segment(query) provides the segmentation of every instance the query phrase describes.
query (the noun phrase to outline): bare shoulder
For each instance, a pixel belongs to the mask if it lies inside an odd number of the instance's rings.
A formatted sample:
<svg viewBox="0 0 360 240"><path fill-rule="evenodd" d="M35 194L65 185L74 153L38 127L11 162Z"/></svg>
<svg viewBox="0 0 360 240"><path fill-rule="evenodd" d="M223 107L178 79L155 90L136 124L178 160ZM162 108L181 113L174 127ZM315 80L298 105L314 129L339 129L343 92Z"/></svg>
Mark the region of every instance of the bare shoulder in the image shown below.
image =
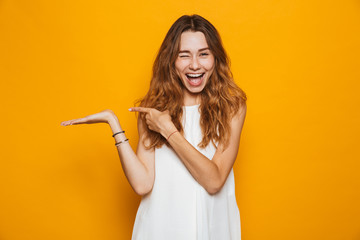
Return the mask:
<svg viewBox="0 0 360 240"><path fill-rule="evenodd" d="M246 103L245 102L241 104L239 109L237 113L233 116L231 123L231 135L235 137L235 138L239 138L241 134L245 120L247 109Z"/></svg>
<svg viewBox="0 0 360 240"><path fill-rule="evenodd" d="M218 145L218 152L222 152L227 149L231 151L233 151L233 153L237 153L238 147L239 147L240 139L241 134L245 120L246 113L247 109L246 103L242 103L244 104L241 104L239 109L232 118L230 124L230 139L229 143L225 145L221 144Z"/></svg>
<svg viewBox="0 0 360 240"><path fill-rule="evenodd" d="M245 119L247 110L247 106L246 102L242 102L244 103L241 103L238 111L234 116L232 120L232 122L235 122L239 124L239 123L243 123Z"/></svg>

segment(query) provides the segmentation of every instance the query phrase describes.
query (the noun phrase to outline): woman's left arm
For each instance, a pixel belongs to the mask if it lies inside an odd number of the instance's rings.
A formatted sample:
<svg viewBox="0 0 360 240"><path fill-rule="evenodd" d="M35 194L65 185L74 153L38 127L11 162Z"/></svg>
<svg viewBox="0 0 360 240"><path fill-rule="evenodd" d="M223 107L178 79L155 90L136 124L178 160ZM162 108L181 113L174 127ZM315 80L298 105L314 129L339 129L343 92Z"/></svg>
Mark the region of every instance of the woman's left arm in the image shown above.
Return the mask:
<svg viewBox="0 0 360 240"><path fill-rule="evenodd" d="M219 145L211 161L191 145L177 130L173 123L167 111L163 112L150 108L133 107L129 110L134 111L142 112L146 113L146 122L150 130L157 131L164 136L175 151L191 174L198 183L203 186L206 191L210 194L214 194L221 190L233 166L236 159L240 142L241 132L244 124L247 108L245 103L233 118L230 125L231 130L229 142L227 146Z"/></svg>

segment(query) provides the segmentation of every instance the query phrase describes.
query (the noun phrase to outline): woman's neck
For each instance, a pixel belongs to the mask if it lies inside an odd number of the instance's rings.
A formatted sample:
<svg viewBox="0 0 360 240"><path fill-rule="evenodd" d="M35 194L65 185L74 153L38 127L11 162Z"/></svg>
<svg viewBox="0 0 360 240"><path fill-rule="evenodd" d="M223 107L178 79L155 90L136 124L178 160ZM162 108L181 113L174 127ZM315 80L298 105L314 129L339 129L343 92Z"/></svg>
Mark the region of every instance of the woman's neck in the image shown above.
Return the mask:
<svg viewBox="0 0 360 240"><path fill-rule="evenodd" d="M201 95L198 93L191 93L187 91L185 91L184 94L184 106L188 106L199 105L201 101Z"/></svg>

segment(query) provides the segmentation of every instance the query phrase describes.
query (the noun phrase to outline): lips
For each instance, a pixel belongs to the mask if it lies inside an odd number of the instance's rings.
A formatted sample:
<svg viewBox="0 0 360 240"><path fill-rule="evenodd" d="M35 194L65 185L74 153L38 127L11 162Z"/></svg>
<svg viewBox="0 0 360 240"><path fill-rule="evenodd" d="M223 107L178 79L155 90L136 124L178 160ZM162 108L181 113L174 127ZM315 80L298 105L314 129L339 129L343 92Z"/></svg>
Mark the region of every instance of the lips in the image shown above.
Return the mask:
<svg viewBox="0 0 360 240"><path fill-rule="evenodd" d="M189 74L185 74L188 82L191 86L197 86L201 85L202 82L204 78L205 73L195 73L197 74L191 73L187 73Z"/></svg>

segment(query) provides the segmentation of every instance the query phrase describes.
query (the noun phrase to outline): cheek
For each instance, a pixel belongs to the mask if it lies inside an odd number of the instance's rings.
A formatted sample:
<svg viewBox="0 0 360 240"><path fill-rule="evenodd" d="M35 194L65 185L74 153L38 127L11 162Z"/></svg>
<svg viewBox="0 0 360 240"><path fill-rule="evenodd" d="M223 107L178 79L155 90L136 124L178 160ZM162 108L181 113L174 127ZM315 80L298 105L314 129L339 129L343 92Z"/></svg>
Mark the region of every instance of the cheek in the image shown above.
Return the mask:
<svg viewBox="0 0 360 240"><path fill-rule="evenodd" d="M214 71L215 67L215 61L211 61L213 62L209 62L208 66L206 67L209 72L210 75L212 75Z"/></svg>
<svg viewBox="0 0 360 240"><path fill-rule="evenodd" d="M204 62L203 60L202 65L205 69L210 70L214 68L215 64L215 59L213 58L207 58L209 59L204 59Z"/></svg>
<svg viewBox="0 0 360 240"><path fill-rule="evenodd" d="M180 79L184 78L182 76L182 71L183 73L182 69L183 69L180 63L179 62L175 62L175 70L178 78Z"/></svg>
<svg viewBox="0 0 360 240"><path fill-rule="evenodd" d="M175 68L178 73L178 74L182 71L183 67L182 65L183 65L180 61L176 61L175 64Z"/></svg>
<svg viewBox="0 0 360 240"><path fill-rule="evenodd" d="M213 61L209 61L207 62L206 62L204 66L207 70L211 70L214 69L215 65L215 62Z"/></svg>

